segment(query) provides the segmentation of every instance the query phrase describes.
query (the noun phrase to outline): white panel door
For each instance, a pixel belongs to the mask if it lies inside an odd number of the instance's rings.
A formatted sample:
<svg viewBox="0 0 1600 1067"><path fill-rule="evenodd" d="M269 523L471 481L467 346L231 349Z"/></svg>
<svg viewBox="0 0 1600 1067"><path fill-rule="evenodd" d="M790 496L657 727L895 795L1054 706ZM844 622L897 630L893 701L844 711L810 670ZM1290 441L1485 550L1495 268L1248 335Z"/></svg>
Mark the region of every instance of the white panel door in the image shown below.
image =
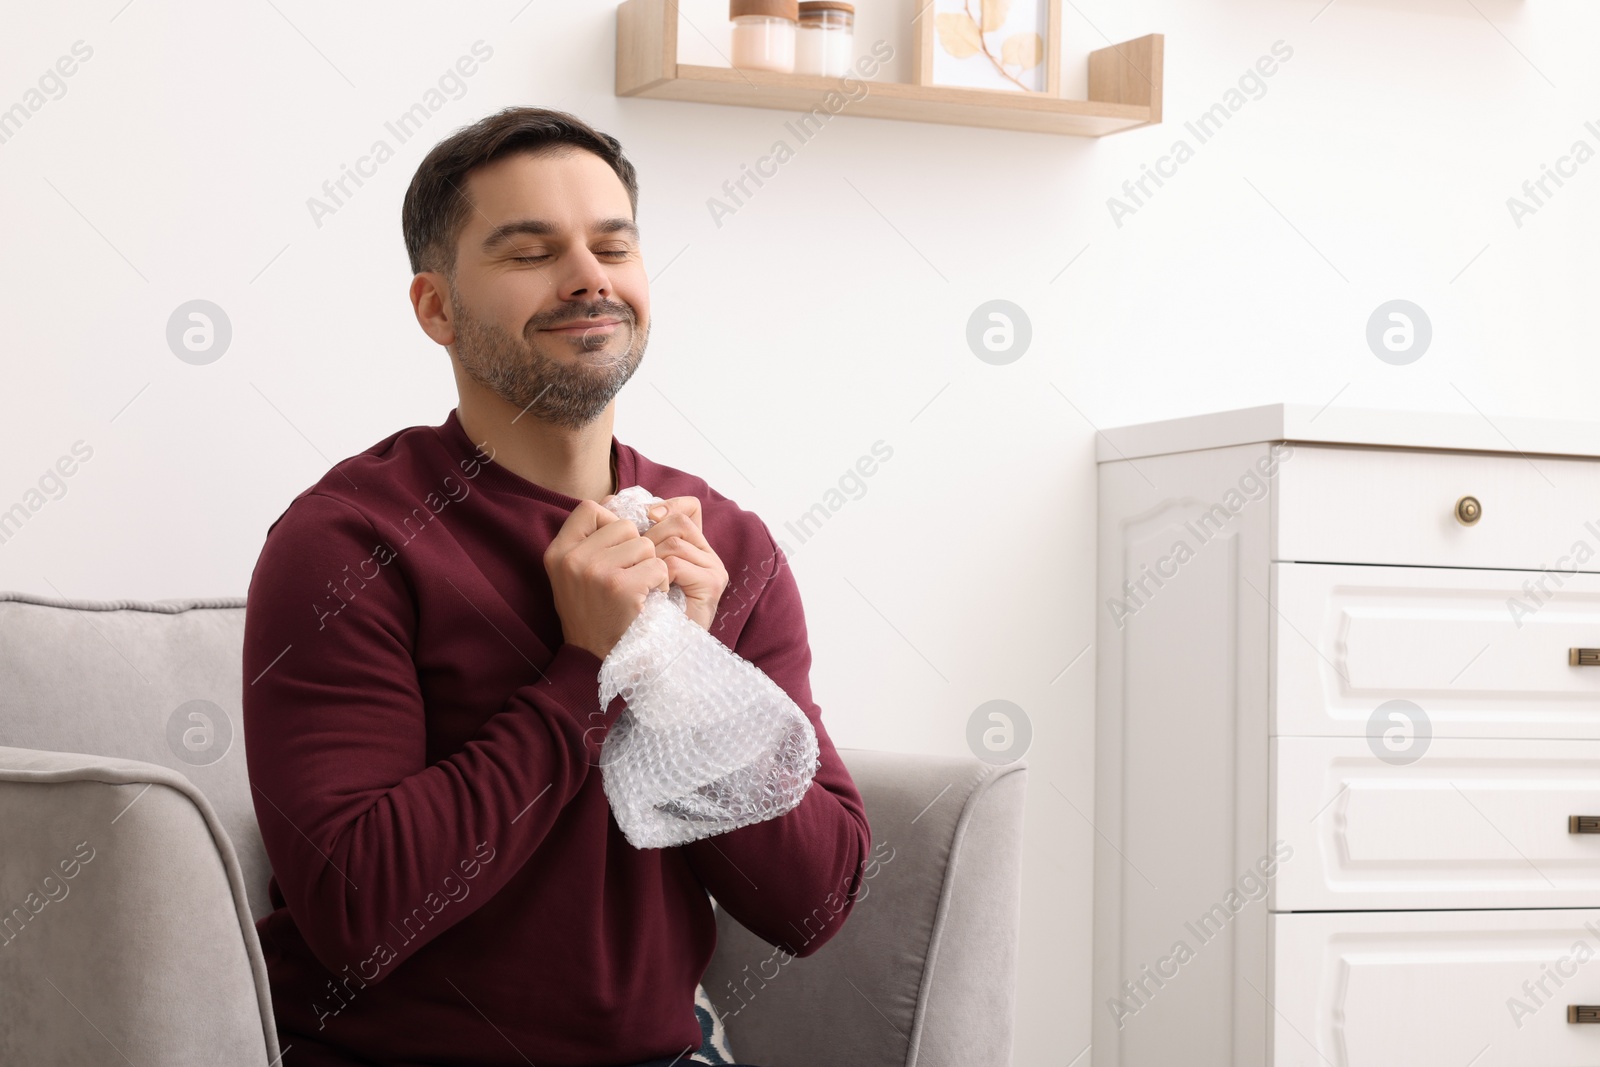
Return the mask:
<svg viewBox="0 0 1600 1067"><path fill-rule="evenodd" d="M1273 987L1253 994L1272 997L1272 1067L1569 1067L1600 1067L1600 1024L1569 1024L1568 1005L1600 1006L1600 909L1576 910L1462 911L1281 914L1272 916Z"/></svg>
<svg viewBox="0 0 1600 1067"><path fill-rule="evenodd" d="M1521 571L1279 563L1273 565L1272 733L1287 736L1386 736L1399 751L1407 744L1405 724L1392 715L1395 699L1411 703L1414 732L1438 737L1600 738L1600 665L1576 666L1569 663L1572 648L1593 649L1600 664L1600 576L1586 573L1546 576ZM1547 594L1527 588L1542 578Z"/></svg>
<svg viewBox="0 0 1600 1067"><path fill-rule="evenodd" d="M1268 907L1276 911L1552 907L1600 907L1600 832L1573 832L1572 816L1590 816L1579 829L1600 829L1600 741L1435 739L1415 761L1401 765L1377 759L1365 739L1273 738L1274 835L1294 851L1275 871Z"/></svg>

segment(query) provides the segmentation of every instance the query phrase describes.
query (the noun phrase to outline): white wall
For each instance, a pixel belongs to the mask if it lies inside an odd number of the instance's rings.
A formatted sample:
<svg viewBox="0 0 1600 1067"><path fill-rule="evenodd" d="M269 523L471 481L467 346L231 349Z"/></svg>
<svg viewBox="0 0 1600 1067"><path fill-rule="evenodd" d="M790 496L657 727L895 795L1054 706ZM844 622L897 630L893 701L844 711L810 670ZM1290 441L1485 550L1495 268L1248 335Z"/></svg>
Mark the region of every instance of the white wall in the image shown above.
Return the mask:
<svg viewBox="0 0 1600 1067"><path fill-rule="evenodd" d="M894 455L793 559L806 599L819 701L839 745L961 754L969 713L992 697L1018 702L1033 722L1017 1064L1068 1064L1090 1038L1089 980L1093 655L1078 657L1095 636L1093 428L1276 401L1585 418L1592 404L1600 162L1588 162L1519 227L1505 201L1582 139L1600 149L1599 9L1580 0L1308 0L1066 4L1066 91L1082 94L1087 51L1153 31L1167 34L1167 123L1099 141L838 116L721 228L706 201L782 136L786 113L616 98L613 93L614 8L609 2L343 5L100 0L15 14L0 41L0 109L12 106L79 39L94 53L0 150L0 281L8 338L1 404L0 511L18 501L80 439L94 454L0 551L0 587L81 598L243 594L267 524L330 465L406 425L440 422L455 400L446 356L413 324L398 211L419 158L448 132L508 103L567 108L619 137L642 175L640 216L653 275L654 344L619 402L617 435L655 459L695 471L778 528L810 507L880 438ZM494 55L338 212L314 224L306 203L481 38ZM1382 363L1365 346L1365 321L1378 304L1400 296L1422 305L1434 324L1432 349L1409 367ZM978 361L964 342L969 312L995 297L1021 304L1033 322L1033 347L1007 367ZM164 341L168 315L195 297L220 304L235 330L225 357L205 367L179 362ZM1215 103L1279 40L1294 53L1214 138L1201 145L1182 125ZM1196 151L1137 212L1114 223L1106 201L1184 137ZM909 76L911 0L861 6L860 46L884 37L899 53L886 78ZM713 38L725 7L701 0L684 11Z"/></svg>

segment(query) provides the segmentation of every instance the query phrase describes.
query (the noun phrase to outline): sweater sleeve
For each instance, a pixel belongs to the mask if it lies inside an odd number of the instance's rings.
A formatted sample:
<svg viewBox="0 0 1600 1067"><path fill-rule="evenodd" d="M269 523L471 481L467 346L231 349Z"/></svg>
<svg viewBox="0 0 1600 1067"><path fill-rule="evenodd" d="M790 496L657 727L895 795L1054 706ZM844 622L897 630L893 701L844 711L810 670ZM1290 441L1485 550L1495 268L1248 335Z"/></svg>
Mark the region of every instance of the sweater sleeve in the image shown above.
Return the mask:
<svg viewBox="0 0 1600 1067"><path fill-rule="evenodd" d="M810 720L816 733L820 765L801 803L785 815L681 846L700 880L723 909L761 939L793 956L810 956L835 935L853 908L871 847L871 831L860 795L826 731L809 686L811 655L798 586L784 556L766 534L777 568L755 601L734 650L764 672L792 698Z"/></svg>
<svg viewBox="0 0 1600 1067"><path fill-rule="evenodd" d="M604 713L598 709L598 659L589 651L566 643L518 689L461 750L430 765L426 760L426 712L412 655L418 607L401 563L359 510L315 491L298 498L270 529L248 589L243 656L243 726L252 796L266 851L286 907L313 954L332 972L369 957L382 942L395 947L375 981L484 904L536 853L554 822L597 762L604 734L624 706L619 698ZM420 936L397 935L419 910Z"/></svg>

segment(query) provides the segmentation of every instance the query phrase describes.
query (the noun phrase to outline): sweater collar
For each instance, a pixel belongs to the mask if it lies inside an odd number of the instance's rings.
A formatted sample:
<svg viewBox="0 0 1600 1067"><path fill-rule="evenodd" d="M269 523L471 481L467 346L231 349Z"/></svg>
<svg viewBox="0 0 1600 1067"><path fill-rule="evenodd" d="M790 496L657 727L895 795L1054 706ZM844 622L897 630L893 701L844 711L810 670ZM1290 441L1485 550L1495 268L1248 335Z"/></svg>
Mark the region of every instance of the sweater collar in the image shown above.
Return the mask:
<svg viewBox="0 0 1600 1067"><path fill-rule="evenodd" d="M570 511L581 503L578 499L530 481L485 456L470 438L459 420L457 409L453 407L442 424L433 428L439 440L464 476L474 462L478 464L478 474L472 479L479 487L538 500ZM618 490L635 484L637 474L634 450L619 442L613 433L611 440L611 456L616 468L616 486Z"/></svg>

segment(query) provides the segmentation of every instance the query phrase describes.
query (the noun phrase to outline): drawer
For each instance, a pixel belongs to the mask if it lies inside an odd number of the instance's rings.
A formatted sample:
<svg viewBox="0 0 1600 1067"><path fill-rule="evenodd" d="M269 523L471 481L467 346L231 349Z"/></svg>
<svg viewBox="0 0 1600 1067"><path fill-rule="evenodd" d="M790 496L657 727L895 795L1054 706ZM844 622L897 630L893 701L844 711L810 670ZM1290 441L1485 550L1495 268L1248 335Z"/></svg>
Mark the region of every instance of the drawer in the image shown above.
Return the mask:
<svg viewBox="0 0 1600 1067"><path fill-rule="evenodd" d="M1600 1025L1567 1023L1567 1005L1600 1005L1600 910L1350 913L1275 915L1271 917L1271 1065L1281 1067L1570 1067L1600 1064Z"/></svg>
<svg viewBox="0 0 1600 1067"><path fill-rule="evenodd" d="M1415 704L1415 732L1440 737L1600 738L1600 666L1571 666L1569 649L1600 647L1600 575L1579 573L1547 578L1544 593L1524 587L1542 576L1519 571L1275 563L1271 573L1270 695L1272 733L1284 736L1389 736L1397 747L1404 744L1407 726L1379 707L1394 699Z"/></svg>
<svg viewBox="0 0 1600 1067"><path fill-rule="evenodd" d="M1575 544L1586 544L1578 570L1600 570L1600 460L1571 457L1298 445L1280 461L1277 474L1274 560L1431 566L1539 569L1571 565ZM1482 504L1481 518L1472 526L1464 526L1453 517L1457 500L1470 494Z"/></svg>
<svg viewBox="0 0 1600 1067"><path fill-rule="evenodd" d="M1275 911L1452 908L1593 907L1600 903L1600 833L1570 833L1569 816L1600 816L1600 741L1438 739L1417 762L1398 766L1375 759L1364 739L1280 738L1272 740L1272 836L1294 850L1276 870L1267 906Z"/></svg>

